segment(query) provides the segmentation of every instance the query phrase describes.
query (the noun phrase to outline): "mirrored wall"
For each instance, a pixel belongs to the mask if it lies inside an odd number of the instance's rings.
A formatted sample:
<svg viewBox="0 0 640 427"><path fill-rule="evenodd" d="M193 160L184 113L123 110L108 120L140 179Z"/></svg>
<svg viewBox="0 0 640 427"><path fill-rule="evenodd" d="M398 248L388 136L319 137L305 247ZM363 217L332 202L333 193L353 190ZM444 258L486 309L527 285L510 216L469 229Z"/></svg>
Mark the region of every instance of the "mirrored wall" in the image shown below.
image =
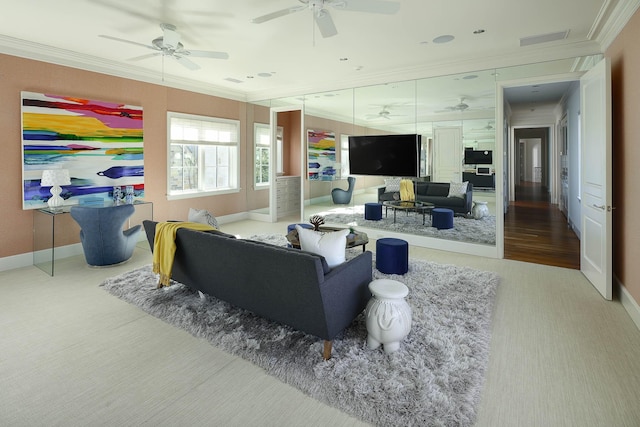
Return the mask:
<svg viewBox="0 0 640 427"><path fill-rule="evenodd" d="M503 125L496 122L500 106L496 105L498 82L521 80L534 77L579 73L580 59L569 58L565 60L383 84L276 99L256 103L254 109L282 108L302 109L305 117L278 116L278 126L284 127L284 149L293 151L288 161L298 166L285 168L285 175L301 176L301 221L315 214L324 215L326 223L437 239L491 246L496 246L496 199L503 196L496 186L497 177L502 173L502 153L496 154L496 129L502 131ZM472 213L455 215L455 227L451 230L438 230L432 227L428 213L423 217L420 212L396 212L396 223L390 219L393 213L383 208L383 220L375 222L364 219L364 203L379 201L379 193L391 177L355 175L356 184L348 204L336 204L331 195L333 189L348 189L347 177L351 176L348 159L348 136L385 134L419 134L422 142L420 177L413 180L432 182L470 182L473 186L473 203L485 206L489 212L481 217ZM311 136L319 133L328 140L325 158L320 161L308 155ZM468 149L485 155L484 160L474 160L465 154Z"/></svg>

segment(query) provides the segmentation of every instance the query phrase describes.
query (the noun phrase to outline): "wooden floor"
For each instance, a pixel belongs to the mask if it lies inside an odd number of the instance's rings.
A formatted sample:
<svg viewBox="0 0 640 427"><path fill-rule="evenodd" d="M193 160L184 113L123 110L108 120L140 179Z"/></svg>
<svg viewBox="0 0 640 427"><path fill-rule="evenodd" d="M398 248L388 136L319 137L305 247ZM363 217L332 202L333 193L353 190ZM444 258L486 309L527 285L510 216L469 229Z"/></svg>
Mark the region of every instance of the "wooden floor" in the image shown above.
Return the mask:
<svg viewBox="0 0 640 427"><path fill-rule="evenodd" d="M524 182L516 187L516 201L511 203L505 217L504 234L505 258L534 263L576 269L580 269L580 242L572 229L568 226L567 219L557 206L549 203L549 194L546 188L536 183Z"/></svg>

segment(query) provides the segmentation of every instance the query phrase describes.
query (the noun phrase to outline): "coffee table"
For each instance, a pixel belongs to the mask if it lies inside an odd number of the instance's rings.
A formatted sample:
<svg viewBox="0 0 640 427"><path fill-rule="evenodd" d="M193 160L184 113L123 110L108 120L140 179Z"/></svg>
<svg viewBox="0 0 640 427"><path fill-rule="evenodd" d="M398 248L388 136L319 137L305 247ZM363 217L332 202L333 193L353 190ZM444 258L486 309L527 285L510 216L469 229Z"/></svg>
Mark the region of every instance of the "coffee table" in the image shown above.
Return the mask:
<svg viewBox="0 0 640 427"><path fill-rule="evenodd" d="M366 249L366 245L369 241L366 233L358 231L354 231L353 233L348 235L346 239L346 248L353 248L359 246L363 246L363 253ZM299 239L297 230L295 228L286 235L287 240L288 240L292 247L300 249ZM319 232L333 232L345 229L346 228L323 226L319 228Z"/></svg>
<svg viewBox="0 0 640 427"><path fill-rule="evenodd" d="M428 212L430 214L432 209L436 206L433 203L417 201L399 201L396 200L392 201L384 201L383 205L385 208L385 218L388 212L388 208L392 209L394 216L394 225L396 222L396 214L398 210L402 210L408 213L411 211L421 213L423 218L423 225L425 225L425 216Z"/></svg>

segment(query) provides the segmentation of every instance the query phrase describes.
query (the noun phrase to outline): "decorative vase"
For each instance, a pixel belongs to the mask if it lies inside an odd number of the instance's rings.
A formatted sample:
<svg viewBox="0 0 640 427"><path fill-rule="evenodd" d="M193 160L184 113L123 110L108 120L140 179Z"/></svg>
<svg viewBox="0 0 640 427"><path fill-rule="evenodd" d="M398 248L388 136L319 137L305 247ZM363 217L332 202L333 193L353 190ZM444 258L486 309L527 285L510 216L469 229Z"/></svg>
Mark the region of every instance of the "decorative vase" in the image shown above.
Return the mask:
<svg viewBox="0 0 640 427"><path fill-rule="evenodd" d="M373 295L372 299L368 303L365 309L366 325L368 334L367 341L369 349L375 349L382 345L386 353L396 352L400 347L400 341L406 337L411 330L412 314L410 307L404 298L408 293L408 288L403 284L397 281L385 279L376 279L369 284L369 288Z"/></svg>

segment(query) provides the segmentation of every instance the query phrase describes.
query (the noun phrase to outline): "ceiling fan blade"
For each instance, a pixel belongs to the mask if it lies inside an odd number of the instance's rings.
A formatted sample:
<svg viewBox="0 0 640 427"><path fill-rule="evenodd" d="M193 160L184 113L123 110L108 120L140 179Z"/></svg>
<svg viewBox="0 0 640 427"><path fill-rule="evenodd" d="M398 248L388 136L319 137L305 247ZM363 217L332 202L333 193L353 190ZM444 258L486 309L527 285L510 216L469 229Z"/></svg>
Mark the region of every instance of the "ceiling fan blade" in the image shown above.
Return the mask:
<svg viewBox="0 0 640 427"><path fill-rule="evenodd" d="M228 59L230 55L226 52L206 51L198 50L187 50L181 53L187 54L193 57L198 57L218 59Z"/></svg>
<svg viewBox="0 0 640 427"><path fill-rule="evenodd" d="M173 25L164 23L159 25L163 31L163 41L164 45L170 48L174 49L178 48L180 41L180 35L177 31L177 28Z"/></svg>
<svg viewBox="0 0 640 427"><path fill-rule="evenodd" d="M196 70L200 69L200 66L187 58L186 57L173 55L173 59L174 58L182 65L190 70Z"/></svg>
<svg viewBox="0 0 640 427"><path fill-rule="evenodd" d="M314 16L316 24L317 24L321 34L325 38L334 36L337 34L337 30L330 14L327 10L321 10Z"/></svg>
<svg viewBox="0 0 640 427"><path fill-rule="evenodd" d="M303 6L299 6L287 8L258 17L251 20L252 23L258 24L277 18L303 10L307 9L307 5Z"/></svg>
<svg viewBox="0 0 640 427"><path fill-rule="evenodd" d="M380 0L343 0L331 3L332 6L338 9L353 11L386 14L394 14L398 12L400 8L400 3L396 2Z"/></svg>
<svg viewBox="0 0 640 427"><path fill-rule="evenodd" d="M126 43L131 44L138 46L139 46L154 50L159 50L153 46L140 43L129 40L119 38L106 35L99 35L99 37Z"/></svg>
<svg viewBox="0 0 640 427"><path fill-rule="evenodd" d="M138 61L161 55L163 54L160 52L156 52L158 53L152 53L139 56L128 59L128 61Z"/></svg>

